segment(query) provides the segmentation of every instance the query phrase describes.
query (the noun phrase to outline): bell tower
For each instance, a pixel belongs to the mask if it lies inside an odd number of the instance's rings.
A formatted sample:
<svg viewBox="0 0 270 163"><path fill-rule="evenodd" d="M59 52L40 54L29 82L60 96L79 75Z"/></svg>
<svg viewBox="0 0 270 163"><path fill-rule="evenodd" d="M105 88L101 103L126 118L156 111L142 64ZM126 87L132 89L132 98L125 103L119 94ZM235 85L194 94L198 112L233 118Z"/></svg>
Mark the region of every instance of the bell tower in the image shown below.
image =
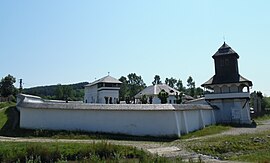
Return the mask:
<svg viewBox="0 0 270 163"><path fill-rule="evenodd" d="M215 65L215 70L214 83L218 84L219 83L230 83L237 82L239 78L238 62L239 56L233 49L224 42L224 43L212 57L214 59Z"/></svg>
<svg viewBox="0 0 270 163"><path fill-rule="evenodd" d="M214 59L215 69L215 75L202 85L207 91L208 93L205 94L205 101L216 109L215 111L216 119L218 123L251 123L250 116L250 105L249 107L250 93L249 93L252 82L239 74L238 63L239 55L229 46L224 42L222 46L218 50L212 57Z"/></svg>

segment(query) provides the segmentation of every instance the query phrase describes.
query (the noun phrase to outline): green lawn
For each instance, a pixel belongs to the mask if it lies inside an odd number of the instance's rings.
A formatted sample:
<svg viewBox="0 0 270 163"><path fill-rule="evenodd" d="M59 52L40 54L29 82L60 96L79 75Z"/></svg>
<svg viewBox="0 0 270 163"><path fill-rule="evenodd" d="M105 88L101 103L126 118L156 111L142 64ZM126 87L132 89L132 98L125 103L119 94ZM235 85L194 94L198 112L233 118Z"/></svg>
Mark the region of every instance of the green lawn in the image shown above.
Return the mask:
<svg viewBox="0 0 270 163"><path fill-rule="evenodd" d="M12 106L15 106L16 104L12 102L0 102L0 109Z"/></svg>
<svg viewBox="0 0 270 163"><path fill-rule="evenodd" d="M201 130L196 131L185 135L181 136L181 139L187 139L201 137L211 135L217 134L228 130L232 127L228 126L220 125L211 125L213 126L208 126Z"/></svg>
<svg viewBox="0 0 270 163"><path fill-rule="evenodd" d="M2 109L4 110L0 110L0 131L2 129L7 120L8 119L6 114L5 113L6 109Z"/></svg>
<svg viewBox="0 0 270 163"><path fill-rule="evenodd" d="M270 120L270 114L265 114L265 115L258 117L257 116L254 120L257 122L268 120Z"/></svg>
<svg viewBox="0 0 270 163"><path fill-rule="evenodd" d="M7 121L8 119L8 115L6 114L6 110L10 107L15 106L15 103L11 102L0 102L0 130L1 130Z"/></svg>
<svg viewBox="0 0 270 163"><path fill-rule="evenodd" d="M246 134L235 136L230 136L214 137L206 139L198 140L188 144L188 147L196 152L217 157L223 160L235 160L239 161L258 162L269 162L270 158L270 131L254 134Z"/></svg>
<svg viewBox="0 0 270 163"><path fill-rule="evenodd" d="M175 162L176 160L172 160L162 157L150 155L150 154L132 147L127 146L113 145L109 143L104 142L100 143L84 144L76 143L38 143L6 142L0 142L0 162L64 162L68 161L85 162L155 162L159 163L166 162ZM182 162L178 159L177 162Z"/></svg>

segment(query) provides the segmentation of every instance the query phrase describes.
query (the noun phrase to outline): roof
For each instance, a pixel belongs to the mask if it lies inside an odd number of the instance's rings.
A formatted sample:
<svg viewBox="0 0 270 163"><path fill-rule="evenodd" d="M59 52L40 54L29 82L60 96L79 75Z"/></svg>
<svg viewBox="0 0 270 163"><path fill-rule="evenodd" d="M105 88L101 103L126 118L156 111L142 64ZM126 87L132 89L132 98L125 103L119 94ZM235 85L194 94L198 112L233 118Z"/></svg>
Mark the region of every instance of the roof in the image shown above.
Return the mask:
<svg viewBox="0 0 270 163"><path fill-rule="evenodd" d="M218 50L212 57L214 58L219 56L232 55L236 55L238 59L239 57L239 55L228 45L224 42L223 44Z"/></svg>
<svg viewBox="0 0 270 163"><path fill-rule="evenodd" d="M141 91L136 95L135 94L135 98L139 98L143 95L152 96L158 95L161 91L161 90L165 90L169 95L176 95L176 93L180 94L180 91L177 90L165 84L158 84L156 85L152 85L147 87ZM193 97L189 96L184 94L184 97L187 99L193 99Z"/></svg>
<svg viewBox="0 0 270 163"><path fill-rule="evenodd" d="M225 82L223 83L218 83L214 81L214 76L212 77L207 81L200 86L205 87L210 85L219 84L225 84ZM254 85L251 83L253 82L249 80L240 75L239 74L239 78L237 82L233 82L236 83L248 83L249 87L250 86Z"/></svg>
<svg viewBox="0 0 270 163"><path fill-rule="evenodd" d="M109 76L106 76L93 82L86 85L84 86L87 87L98 84L99 83L108 83L121 84L122 82L115 78L108 75Z"/></svg>

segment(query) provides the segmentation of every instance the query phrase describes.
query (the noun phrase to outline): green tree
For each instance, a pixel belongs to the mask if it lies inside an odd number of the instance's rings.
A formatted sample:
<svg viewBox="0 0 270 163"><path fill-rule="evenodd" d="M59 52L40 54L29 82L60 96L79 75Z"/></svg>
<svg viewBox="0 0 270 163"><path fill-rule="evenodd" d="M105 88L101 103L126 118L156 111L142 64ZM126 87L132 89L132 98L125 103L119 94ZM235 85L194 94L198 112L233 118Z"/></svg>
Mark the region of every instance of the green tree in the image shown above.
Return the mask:
<svg viewBox="0 0 270 163"><path fill-rule="evenodd" d="M14 86L14 84L16 81L15 77L14 77L9 74L9 75L3 78L2 79L0 83L0 90L1 96L6 97L8 97L12 95L15 96L17 92L17 90Z"/></svg>
<svg viewBox="0 0 270 163"><path fill-rule="evenodd" d="M56 88L55 93L56 99L61 100L63 99L63 86L62 88L61 84L58 84Z"/></svg>
<svg viewBox="0 0 270 163"><path fill-rule="evenodd" d="M183 85L182 80L179 79L176 84L176 86L177 90L181 92L185 92L185 87Z"/></svg>
<svg viewBox="0 0 270 163"><path fill-rule="evenodd" d="M175 99L176 97L176 102L177 104L181 104L182 102L182 98L183 94L182 91L179 95L178 92L176 92Z"/></svg>
<svg viewBox="0 0 270 163"><path fill-rule="evenodd" d="M168 85L169 83L169 78L166 78L165 80L165 84Z"/></svg>
<svg viewBox="0 0 270 163"><path fill-rule="evenodd" d="M127 97L129 97L128 84L127 78L123 76L121 76L119 80L119 81L123 82L122 83L120 87L119 95L120 101L122 101L126 100Z"/></svg>
<svg viewBox="0 0 270 163"><path fill-rule="evenodd" d="M143 80L141 76L137 76L136 73L132 73L128 74L127 78L128 78L127 82L128 84L128 88L130 97L134 98L135 95L146 87L146 85Z"/></svg>
<svg viewBox="0 0 270 163"><path fill-rule="evenodd" d="M147 104L147 96L145 95L144 94L141 98L142 105L143 104Z"/></svg>
<svg viewBox="0 0 270 163"><path fill-rule="evenodd" d="M61 84L57 85L56 92L55 91L56 99L61 100L66 100L66 101L70 100L74 100L74 90L68 85L59 85Z"/></svg>
<svg viewBox="0 0 270 163"><path fill-rule="evenodd" d="M167 99L169 96L169 94L163 89L159 92L158 97L161 101L161 104L166 104L167 103Z"/></svg>
<svg viewBox="0 0 270 163"><path fill-rule="evenodd" d="M175 83L176 85L177 81L175 78L171 77L170 79L168 78L165 79L165 84L166 84L171 87L174 88L175 88Z"/></svg>
<svg viewBox="0 0 270 163"><path fill-rule="evenodd" d="M159 75L155 75L154 77L154 81L151 83L154 85L161 84L162 83Z"/></svg>
<svg viewBox="0 0 270 163"><path fill-rule="evenodd" d="M188 91L190 96L194 97L195 95L195 81L193 81L193 79L190 75L189 78L187 80L187 86L189 90Z"/></svg>
<svg viewBox="0 0 270 163"><path fill-rule="evenodd" d="M196 89L196 94L195 92L196 96L202 96L204 92L204 90L202 88L198 87Z"/></svg>

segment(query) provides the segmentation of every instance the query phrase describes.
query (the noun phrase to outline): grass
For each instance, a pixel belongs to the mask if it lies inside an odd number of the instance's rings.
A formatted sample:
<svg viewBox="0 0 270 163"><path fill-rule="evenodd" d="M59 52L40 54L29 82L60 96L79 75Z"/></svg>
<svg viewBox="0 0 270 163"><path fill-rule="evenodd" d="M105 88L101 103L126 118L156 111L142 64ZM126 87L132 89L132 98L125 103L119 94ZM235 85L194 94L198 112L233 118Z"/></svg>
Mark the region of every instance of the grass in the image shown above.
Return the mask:
<svg viewBox="0 0 270 163"><path fill-rule="evenodd" d="M265 114L262 116L254 118L254 120L258 122L268 120L270 120L270 114Z"/></svg>
<svg viewBox="0 0 270 163"><path fill-rule="evenodd" d="M269 162L270 158L270 131L254 134L246 134L234 136L230 136L214 137L206 139L199 140L188 144L188 147L196 152L217 157L223 160L234 160L238 161L259 162Z"/></svg>
<svg viewBox="0 0 270 163"><path fill-rule="evenodd" d="M133 147L116 145L104 142L100 143L85 144L73 143L33 143L11 142L0 142L0 162L64 162L68 161L83 162L158 162L181 162L181 159L176 160L172 160L154 155L154 156L142 150L139 150Z"/></svg>
<svg viewBox="0 0 270 163"><path fill-rule="evenodd" d="M7 107L13 106L17 105L13 102L0 102L0 109L6 108Z"/></svg>
<svg viewBox="0 0 270 163"><path fill-rule="evenodd" d="M9 107L14 107L16 104L12 102L0 102L0 130L2 129L8 120L9 117L8 116L6 113L6 111L7 111Z"/></svg>
<svg viewBox="0 0 270 163"><path fill-rule="evenodd" d="M212 135L217 134L230 129L231 128L230 126L218 125L211 125L213 126L208 126L201 130L196 131L185 135L181 136L181 139L187 139L200 137Z"/></svg>

